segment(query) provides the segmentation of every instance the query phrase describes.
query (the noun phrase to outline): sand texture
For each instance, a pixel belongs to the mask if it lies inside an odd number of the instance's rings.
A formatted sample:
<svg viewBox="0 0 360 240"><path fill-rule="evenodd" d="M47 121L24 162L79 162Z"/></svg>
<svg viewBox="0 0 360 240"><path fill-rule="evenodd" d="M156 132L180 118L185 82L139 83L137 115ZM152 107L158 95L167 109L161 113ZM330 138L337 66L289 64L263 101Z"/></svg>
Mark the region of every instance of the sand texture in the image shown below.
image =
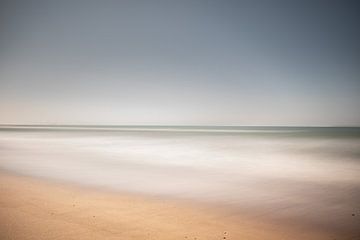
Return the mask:
<svg viewBox="0 0 360 240"><path fill-rule="evenodd" d="M20 176L10 175L6 173L0 173L0 239L95 239L208 239L331 239L327 233L319 233L296 226L288 226L266 223L259 220L241 218L241 216L223 213L217 209L169 200L139 196L135 196L131 194L119 194L89 189Z"/></svg>

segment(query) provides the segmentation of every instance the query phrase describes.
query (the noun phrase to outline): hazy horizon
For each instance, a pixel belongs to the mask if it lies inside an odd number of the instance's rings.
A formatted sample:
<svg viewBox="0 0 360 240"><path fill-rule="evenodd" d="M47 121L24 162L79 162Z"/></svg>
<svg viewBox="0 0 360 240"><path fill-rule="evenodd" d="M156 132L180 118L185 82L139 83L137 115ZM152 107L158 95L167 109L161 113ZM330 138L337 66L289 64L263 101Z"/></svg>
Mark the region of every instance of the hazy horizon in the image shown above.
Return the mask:
<svg viewBox="0 0 360 240"><path fill-rule="evenodd" d="M351 1L229 1L91 1L79 0L71 1L15 0L0 2L0 124L107 125L154 125L265 126L360 126L360 53L359 4Z"/></svg>
<svg viewBox="0 0 360 240"><path fill-rule="evenodd" d="M246 127L253 128L267 128L267 127L271 128L275 127L284 128L360 128L360 125L302 125L214 125L198 124L194 125L166 124L146 124L148 125L140 124L108 124L104 123L98 124L49 124L45 123L35 124L37 123L31 124L27 124L15 123L17 124L0 123L0 127L4 126L5 128L6 126L23 127L21 126L28 127L70 127L74 126L75 127L79 126L100 127L231 127L248 128Z"/></svg>

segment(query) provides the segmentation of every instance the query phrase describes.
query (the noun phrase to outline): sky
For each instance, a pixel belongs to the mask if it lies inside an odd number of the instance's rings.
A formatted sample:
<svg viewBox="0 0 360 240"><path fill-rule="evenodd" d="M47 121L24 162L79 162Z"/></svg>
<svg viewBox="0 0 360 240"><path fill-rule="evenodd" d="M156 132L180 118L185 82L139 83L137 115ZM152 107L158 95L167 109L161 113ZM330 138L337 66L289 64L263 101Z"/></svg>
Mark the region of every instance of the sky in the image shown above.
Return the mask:
<svg viewBox="0 0 360 240"><path fill-rule="evenodd" d="M0 124L113 124L168 125L274 125L319 126L360 126L360 5L355 1L318 1L267 0L261 1L193 0L189 1L117 0L65 0L61 1L47 0L2 0L0 4Z"/></svg>

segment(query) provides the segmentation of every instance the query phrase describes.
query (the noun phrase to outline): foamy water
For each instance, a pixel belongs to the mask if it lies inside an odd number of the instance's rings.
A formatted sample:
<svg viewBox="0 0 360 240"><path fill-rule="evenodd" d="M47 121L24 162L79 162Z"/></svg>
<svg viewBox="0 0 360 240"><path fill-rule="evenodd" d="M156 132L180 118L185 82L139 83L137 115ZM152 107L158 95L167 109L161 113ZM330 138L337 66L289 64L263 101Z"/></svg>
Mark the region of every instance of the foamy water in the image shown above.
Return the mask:
<svg viewBox="0 0 360 240"><path fill-rule="evenodd" d="M22 174L59 180L114 190L190 199L212 203L222 204L257 217L271 217L275 219L287 219L295 222L306 222L317 228L331 228L335 230L357 234L360 224L360 128L295 128L267 127L141 127L71 126L19 127L2 126L0 130L0 169Z"/></svg>

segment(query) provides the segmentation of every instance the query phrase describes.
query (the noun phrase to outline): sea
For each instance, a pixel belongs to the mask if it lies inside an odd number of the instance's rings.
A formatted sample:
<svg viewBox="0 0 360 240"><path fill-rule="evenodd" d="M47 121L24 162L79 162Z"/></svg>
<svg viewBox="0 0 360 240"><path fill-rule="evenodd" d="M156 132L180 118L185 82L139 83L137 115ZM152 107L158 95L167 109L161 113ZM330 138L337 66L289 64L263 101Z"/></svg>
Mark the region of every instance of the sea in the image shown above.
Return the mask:
<svg viewBox="0 0 360 240"><path fill-rule="evenodd" d="M315 228L331 230L360 237L360 127L288 127L200 126L127 126L51 125L0 125L0 170L17 174L71 183L113 191L148 195L158 197L166 197L193 201L232 209L234 214L247 214L255 218L266 218L298 224L307 224Z"/></svg>

